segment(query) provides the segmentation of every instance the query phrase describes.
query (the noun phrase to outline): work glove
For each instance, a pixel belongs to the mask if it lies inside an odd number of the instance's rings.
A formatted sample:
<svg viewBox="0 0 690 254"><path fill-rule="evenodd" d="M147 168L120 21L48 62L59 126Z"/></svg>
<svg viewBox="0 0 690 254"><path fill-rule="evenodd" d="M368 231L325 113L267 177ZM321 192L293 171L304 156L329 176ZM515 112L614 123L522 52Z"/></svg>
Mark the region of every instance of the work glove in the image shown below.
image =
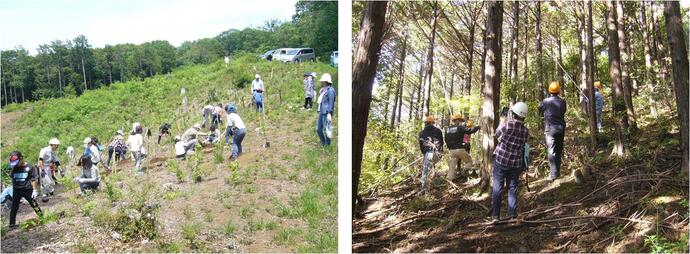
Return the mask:
<svg viewBox="0 0 690 254"><path fill-rule="evenodd" d="M79 179L80 178L76 177L73 179L73 182L77 183Z"/></svg>
<svg viewBox="0 0 690 254"><path fill-rule="evenodd" d="M64 177L65 176L64 171L60 171L61 178L62 177Z"/></svg>
<svg viewBox="0 0 690 254"><path fill-rule="evenodd" d="M37 190L33 190L31 195L32 199L35 199L38 195L38 194Z"/></svg>
<svg viewBox="0 0 690 254"><path fill-rule="evenodd" d="M332 122L332 115L333 114L329 113L327 115L327 120L328 122Z"/></svg>

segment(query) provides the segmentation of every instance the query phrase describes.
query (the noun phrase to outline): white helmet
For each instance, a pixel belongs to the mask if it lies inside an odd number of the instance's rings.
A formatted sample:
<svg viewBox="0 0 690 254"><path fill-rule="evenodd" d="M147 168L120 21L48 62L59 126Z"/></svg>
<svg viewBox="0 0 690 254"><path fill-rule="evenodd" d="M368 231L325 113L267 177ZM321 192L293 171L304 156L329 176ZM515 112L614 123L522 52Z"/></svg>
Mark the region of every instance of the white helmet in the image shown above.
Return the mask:
<svg viewBox="0 0 690 254"><path fill-rule="evenodd" d="M176 141L182 140L181 139L179 135L177 136L175 136L174 139Z"/></svg>
<svg viewBox="0 0 690 254"><path fill-rule="evenodd" d="M116 134L120 135L124 135L124 134L123 130L119 129L121 130L117 130L116 133Z"/></svg>
<svg viewBox="0 0 690 254"><path fill-rule="evenodd" d="M322 82L326 82L330 84L332 84L332 82L331 75L328 73L323 73L319 81Z"/></svg>
<svg viewBox="0 0 690 254"><path fill-rule="evenodd" d="M255 74L255 78L258 79L260 79L260 75L259 74Z"/></svg>
<svg viewBox="0 0 690 254"><path fill-rule="evenodd" d="M49 140L49 145L59 145L60 143L58 139L57 138L53 138Z"/></svg>
<svg viewBox="0 0 690 254"><path fill-rule="evenodd" d="M513 105L511 111L513 112L520 117L525 118L527 114L528 110L528 109L527 105L523 102L517 102L517 103Z"/></svg>
<svg viewBox="0 0 690 254"><path fill-rule="evenodd" d="M202 126L199 124L197 123L193 125L193 128L197 129L201 129Z"/></svg>
<svg viewBox="0 0 690 254"><path fill-rule="evenodd" d="M314 78L316 78L317 77L317 73L316 72L312 72L310 75Z"/></svg>
<svg viewBox="0 0 690 254"><path fill-rule="evenodd" d="M91 139L92 138L88 137L84 139L84 143L85 145L91 143Z"/></svg>

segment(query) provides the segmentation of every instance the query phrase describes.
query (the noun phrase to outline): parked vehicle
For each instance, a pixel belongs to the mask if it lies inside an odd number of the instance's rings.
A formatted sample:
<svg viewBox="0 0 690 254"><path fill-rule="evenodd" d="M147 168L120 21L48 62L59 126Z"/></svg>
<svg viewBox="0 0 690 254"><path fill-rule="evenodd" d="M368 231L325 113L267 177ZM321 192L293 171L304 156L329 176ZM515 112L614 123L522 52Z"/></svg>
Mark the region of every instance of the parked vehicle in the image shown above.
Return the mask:
<svg viewBox="0 0 690 254"><path fill-rule="evenodd" d="M330 61L331 65L337 68L338 66L338 51L333 51L330 57Z"/></svg>
<svg viewBox="0 0 690 254"><path fill-rule="evenodd" d="M282 61L283 56L286 54L289 49L290 48L278 48L280 49L275 49L272 55L272 60L281 61Z"/></svg>
<svg viewBox="0 0 690 254"><path fill-rule="evenodd" d="M284 54L280 56L280 60L284 62L294 62L315 61L316 59L314 51L312 48L291 48L289 49L284 49L286 50L285 54Z"/></svg>
<svg viewBox="0 0 690 254"><path fill-rule="evenodd" d="M272 50L270 50L260 55L259 54L259 58L264 59L270 61L273 59L273 54L276 50L274 49Z"/></svg>

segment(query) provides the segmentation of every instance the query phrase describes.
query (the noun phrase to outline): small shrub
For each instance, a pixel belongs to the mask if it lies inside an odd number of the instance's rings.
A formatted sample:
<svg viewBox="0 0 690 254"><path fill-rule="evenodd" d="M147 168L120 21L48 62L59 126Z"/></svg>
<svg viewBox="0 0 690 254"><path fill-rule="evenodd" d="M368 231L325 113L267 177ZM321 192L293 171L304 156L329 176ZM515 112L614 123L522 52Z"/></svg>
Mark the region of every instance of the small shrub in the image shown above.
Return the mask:
<svg viewBox="0 0 690 254"><path fill-rule="evenodd" d="M181 225L182 234L183 238L187 241L188 246L193 249L197 249L199 248L199 244L196 238L200 230L200 228L199 224L193 223L186 223Z"/></svg>
<svg viewBox="0 0 690 254"><path fill-rule="evenodd" d="M96 253L96 249L94 245L90 243L83 242L79 242L72 248L74 248L74 252L79 253Z"/></svg>
<svg viewBox="0 0 690 254"><path fill-rule="evenodd" d="M233 221L228 221L228 222L224 224L223 228L223 232L226 236L230 236L234 234L236 230L236 226L231 222Z"/></svg>
<svg viewBox="0 0 690 254"><path fill-rule="evenodd" d="M253 209L248 207L242 207L240 210L240 217L244 219L246 219L254 213Z"/></svg>

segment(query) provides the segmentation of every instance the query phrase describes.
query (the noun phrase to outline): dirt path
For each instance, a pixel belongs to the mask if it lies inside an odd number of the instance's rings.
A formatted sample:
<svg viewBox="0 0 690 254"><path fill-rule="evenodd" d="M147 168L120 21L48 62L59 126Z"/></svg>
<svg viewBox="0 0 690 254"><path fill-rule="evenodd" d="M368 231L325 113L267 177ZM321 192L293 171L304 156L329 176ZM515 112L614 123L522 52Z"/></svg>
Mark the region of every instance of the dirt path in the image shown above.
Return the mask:
<svg viewBox="0 0 690 254"><path fill-rule="evenodd" d="M9 112L4 112L0 113L0 135L2 138L1 142L3 146L10 146L15 143L20 137L15 135L14 136L10 135L2 135L5 134L12 133L14 125L13 123L20 118L23 114L32 112L28 109L26 110L17 110Z"/></svg>

